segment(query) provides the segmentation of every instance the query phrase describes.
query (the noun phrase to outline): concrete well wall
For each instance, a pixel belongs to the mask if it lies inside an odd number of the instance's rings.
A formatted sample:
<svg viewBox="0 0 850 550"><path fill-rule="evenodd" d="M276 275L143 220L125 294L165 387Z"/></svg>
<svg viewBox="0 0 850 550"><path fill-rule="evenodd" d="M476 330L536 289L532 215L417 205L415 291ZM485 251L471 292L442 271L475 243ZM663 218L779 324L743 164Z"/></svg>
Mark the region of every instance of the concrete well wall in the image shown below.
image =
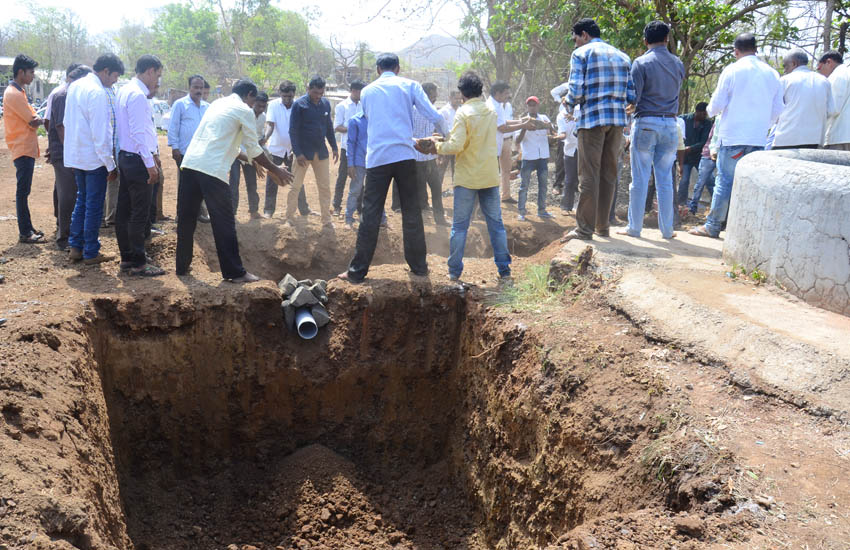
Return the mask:
<svg viewBox="0 0 850 550"><path fill-rule="evenodd" d="M737 263L749 270L757 268L765 273L770 281L778 283L808 303L850 316L850 153L824 150L781 150L751 153L737 164L723 251L724 259L730 264Z"/></svg>

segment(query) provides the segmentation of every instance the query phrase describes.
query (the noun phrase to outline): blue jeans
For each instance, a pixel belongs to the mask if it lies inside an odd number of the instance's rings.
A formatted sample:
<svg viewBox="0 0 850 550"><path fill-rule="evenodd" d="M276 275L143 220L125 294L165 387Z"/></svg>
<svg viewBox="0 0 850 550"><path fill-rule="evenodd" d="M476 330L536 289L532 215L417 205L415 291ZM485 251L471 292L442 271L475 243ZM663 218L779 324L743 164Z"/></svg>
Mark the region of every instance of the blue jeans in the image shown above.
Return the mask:
<svg viewBox="0 0 850 550"><path fill-rule="evenodd" d="M485 218L491 244L494 251L494 260L500 276L509 276L511 272L510 268L511 258L508 251L506 231L502 222L500 200L500 190L498 186L481 189L471 189L455 185L453 199L454 212L450 240L450 252L448 260L449 275L459 277L463 270L463 258L468 229L477 196L483 214Z"/></svg>
<svg viewBox="0 0 850 550"><path fill-rule="evenodd" d="M16 171L17 186L16 189L16 214L19 231L19 236L26 238L31 236L34 231L28 204L28 199L31 189L34 170L35 158L27 156L21 156L13 160Z"/></svg>
<svg viewBox="0 0 850 550"><path fill-rule="evenodd" d="M712 197L711 210L704 227L713 238L718 236L727 217L732 190L735 168L739 160L750 153L764 149L763 146L740 145L730 146L721 145L718 150L717 173L714 192Z"/></svg>
<svg viewBox="0 0 850 550"><path fill-rule="evenodd" d="M103 215L103 208L107 184L108 171L104 166L90 171L74 169L77 186L77 197L71 220L69 243L72 248L82 249L84 259L97 257L100 249L99 232Z"/></svg>
<svg viewBox="0 0 850 550"><path fill-rule="evenodd" d="M693 197L688 205L690 212L694 214L697 212L702 195L703 189L707 189L710 197L713 195L715 174L716 162L710 158L701 158L699 165L697 182L695 186Z"/></svg>
<svg viewBox="0 0 850 550"><path fill-rule="evenodd" d="M345 219L346 223L351 223L355 220L353 218L355 210L360 212L362 217L362 206L364 186L366 171L365 166L355 166L355 174L351 181L349 188L349 193L346 202ZM385 224L387 221L385 210L382 210L381 219L381 223Z"/></svg>
<svg viewBox="0 0 850 550"><path fill-rule="evenodd" d="M682 177L678 183L678 188L676 200L676 205L685 205L688 201L688 194L691 172L699 166L685 162L682 165Z"/></svg>
<svg viewBox="0 0 850 550"><path fill-rule="evenodd" d="M520 214L525 215L528 190L530 183L531 173L537 170L538 188L538 214L542 214L546 212L546 199L548 179L548 158L543 159L527 160L523 160L521 166L521 182L518 201L518 210Z"/></svg>
<svg viewBox="0 0 850 550"><path fill-rule="evenodd" d="M677 125L674 118L650 117L637 118L632 136L631 157L632 180L630 187L627 233L638 238L641 233L645 211L649 179L654 167L656 191L658 202L658 224L663 238L671 238L673 233L674 216L672 167L676 157L678 137Z"/></svg>

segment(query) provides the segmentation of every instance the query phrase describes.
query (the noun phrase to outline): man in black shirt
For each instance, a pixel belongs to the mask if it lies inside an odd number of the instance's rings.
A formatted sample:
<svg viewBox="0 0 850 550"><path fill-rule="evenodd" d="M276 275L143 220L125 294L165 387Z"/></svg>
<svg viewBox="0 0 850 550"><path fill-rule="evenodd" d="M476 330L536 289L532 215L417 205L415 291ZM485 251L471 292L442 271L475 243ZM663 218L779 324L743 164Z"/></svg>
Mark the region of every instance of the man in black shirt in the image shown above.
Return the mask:
<svg viewBox="0 0 850 550"><path fill-rule="evenodd" d="M293 103L290 121L290 137L292 144L292 149L296 159L293 183L288 194L286 218L289 225L293 222L297 204L298 195L302 187L308 166L312 166L317 185L323 226L333 229L330 210L331 198L330 194L329 153L325 141L330 144L333 154L333 163L337 162L339 158L332 120L330 101L323 97L325 89L325 80L319 76L315 76L309 81L307 94L301 97Z"/></svg>
<svg viewBox="0 0 850 550"><path fill-rule="evenodd" d="M708 118L706 102L699 102L695 108L695 112L681 116L685 123L685 133L684 140L685 144L684 157L682 164L681 177L678 187L676 202L677 206L688 205L688 195L691 171L698 170L702 150L707 140L714 122Z"/></svg>

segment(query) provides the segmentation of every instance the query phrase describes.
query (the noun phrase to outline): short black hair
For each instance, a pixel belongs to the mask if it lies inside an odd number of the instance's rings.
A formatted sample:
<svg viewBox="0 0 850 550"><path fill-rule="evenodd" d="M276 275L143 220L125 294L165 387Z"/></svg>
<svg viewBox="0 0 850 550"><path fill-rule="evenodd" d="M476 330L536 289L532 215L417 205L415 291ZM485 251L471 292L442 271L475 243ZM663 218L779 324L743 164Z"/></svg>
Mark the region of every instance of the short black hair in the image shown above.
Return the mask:
<svg viewBox="0 0 850 550"><path fill-rule="evenodd" d="M598 38L602 35L600 29L597 23L592 18L582 18L574 24L572 30L574 35L580 35L586 31L591 38Z"/></svg>
<svg viewBox="0 0 850 550"><path fill-rule="evenodd" d="M757 49L756 38L753 33L746 32L738 35L734 41L734 48L743 53L754 53Z"/></svg>
<svg viewBox="0 0 850 550"><path fill-rule="evenodd" d="M480 97L483 92L483 83L478 74L472 71L468 71L461 76L458 82L457 88L464 97L469 98Z"/></svg>
<svg viewBox="0 0 850 550"><path fill-rule="evenodd" d="M366 86L365 82L359 79L356 79L350 83L350 89L353 90L361 90Z"/></svg>
<svg viewBox="0 0 850 550"><path fill-rule="evenodd" d="M392 70L400 66L399 58L396 54L392 53L382 53L377 57L376 62L376 66L380 69L385 71L388 70Z"/></svg>
<svg viewBox="0 0 850 550"><path fill-rule="evenodd" d="M243 98L257 95L259 91L255 83L249 78L242 78L233 85L232 92Z"/></svg>
<svg viewBox="0 0 850 550"><path fill-rule="evenodd" d="M71 73L76 69L82 65L79 63L71 63L66 70L66 77L70 76Z"/></svg>
<svg viewBox="0 0 850 550"><path fill-rule="evenodd" d="M124 65L120 58L115 53L106 53L98 57L93 67L94 72L100 72L107 69L110 74L116 71L119 75L123 75L125 71Z"/></svg>
<svg viewBox="0 0 850 550"><path fill-rule="evenodd" d="M655 44L663 42L669 34L670 28L667 24L659 20L655 20L647 24L644 29L644 38L648 44Z"/></svg>
<svg viewBox="0 0 850 550"><path fill-rule="evenodd" d="M308 88L313 89L323 89L326 87L326 83L324 79L319 75L314 75L310 80L308 84Z"/></svg>
<svg viewBox="0 0 850 550"><path fill-rule="evenodd" d="M432 92L436 94L438 88L436 84L432 82L426 82L422 84L423 91L424 90L429 96Z"/></svg>
<svg viewBox="0 0 850 550"><path fill-rule="evenodd" d="M269 97L267 93L265 92L258 92L256 96L256 101L268 102L269 101Z"/></svg>
<svg viewBox="0 0 850 550"><path fill-rule="evenodd" d="M24 54L18 54L14 59L12 67L12 72L13 78L17 77L19 71L24 70L34 69L39 65L36 61L30 57Z"/></svg>
<svg viewBox="0 0 850 550"><path fill-rule="evenodd" d="M188 77L188 84L190 88L192 84L192 82L196 79L200 79L204 85L205 83L206 85L206 80L202 76L198 74L195 74Z"/></svg>
<svg viewBox="0 0 850 550"><path fill-rule="evenodd" d="M83 77L92 72L92 68L86 65L79 64L74 70L72 70L68 76L73 82Z"/></svg>
<svg viewBox="0 0 850 550"><path fill-rule="evenodd" d="M204 89L210 89L211 87L208 81L207 82L205 78L204 81Z"/></svg>
<svg viewBox="0 0 850 550"><path fill-rule="evenodd" d="M281 94L290 92L295 93L297 90L297 86L292 81L288 80L284 80L279 87L279 91Z"/></svg>
<svg viewBox="0 0 850 550"><path fill-rule="evenodd" d="M698 102L695 107L695 111L703 112L707 111L707 109L708 103L703 101L704 102Z"/></svg>
<svg viewBox="0 0 850 550"><path fill-rule="evenodd" d="M135 66L135 74L142 74L152 68L156 70L160 69L163 65L159 58L154 55L149 54L145 54L138 59Z"/></svg>
<svg viewBox="0 0 850 550"><path fill-rule="evenodd" d="M505 81L497 80L491 85L490 90L490 94L493 95L509 89L510 89L510 84Z"/></svg>
<svg viewBox="0 0 850 550"><path fill-rule="evenodd" d="M821 55L818 63L823 63L830 59L834 61L839 64L843 64L844 60L842 54L835 50L830 50Z"/></svg>

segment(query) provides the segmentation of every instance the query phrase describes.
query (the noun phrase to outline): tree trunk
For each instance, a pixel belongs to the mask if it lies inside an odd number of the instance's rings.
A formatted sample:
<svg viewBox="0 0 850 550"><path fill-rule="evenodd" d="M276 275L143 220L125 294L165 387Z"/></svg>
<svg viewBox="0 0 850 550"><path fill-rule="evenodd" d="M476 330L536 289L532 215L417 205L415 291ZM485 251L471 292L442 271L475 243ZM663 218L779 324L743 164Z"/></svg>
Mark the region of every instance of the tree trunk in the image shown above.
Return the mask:
<svg viewBox="0 0 850 550"><path fill-rule="evenodd" d="M848 27L848 22L844 22L840 24L839 35L839 52L843 56L846 52L846 38Z"/></svg>
<svg viewBox="0 0 850 550"><path fill-rule="evenodd" d="M823 48L825 52L831 49L831 35L833 15L835 0L826 0L826 10L824 18L823 41Z"/></svg>

